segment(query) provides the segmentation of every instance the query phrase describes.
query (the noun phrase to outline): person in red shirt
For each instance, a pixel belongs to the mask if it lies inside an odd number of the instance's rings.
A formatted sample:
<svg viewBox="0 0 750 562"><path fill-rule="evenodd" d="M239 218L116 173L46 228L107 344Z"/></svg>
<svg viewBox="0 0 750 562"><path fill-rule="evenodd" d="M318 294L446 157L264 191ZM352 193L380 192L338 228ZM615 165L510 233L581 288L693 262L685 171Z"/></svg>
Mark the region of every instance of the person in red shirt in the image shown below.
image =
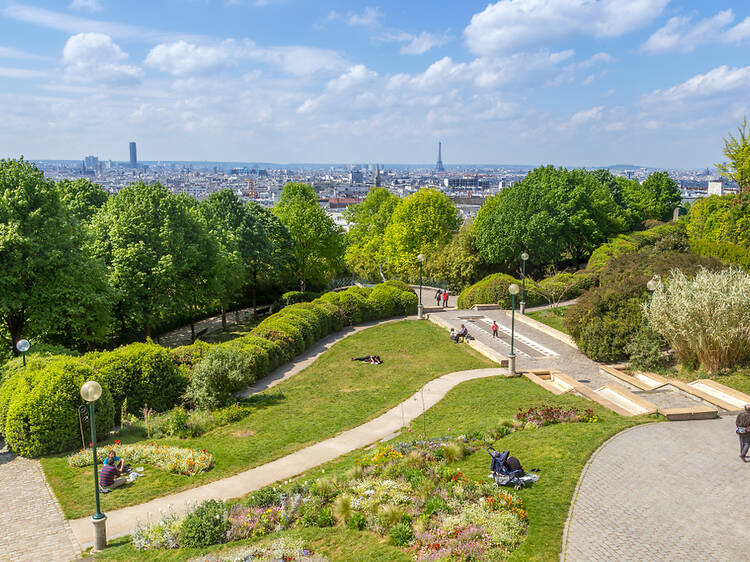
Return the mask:
<svg viewBox="0 0 750 562"><path fill-rule="evenodd" d="M442 297L443 303L443 307L448 307L448 303L449 293L448 291L444 291Z"/></svg>
<svg viewBox="0 0 750 562"><path fill-rule="evenodd" d="M492 326L491 326L493 338L498 338L498 332L499 328L496 322L496 321L493 320Z"/></svg>

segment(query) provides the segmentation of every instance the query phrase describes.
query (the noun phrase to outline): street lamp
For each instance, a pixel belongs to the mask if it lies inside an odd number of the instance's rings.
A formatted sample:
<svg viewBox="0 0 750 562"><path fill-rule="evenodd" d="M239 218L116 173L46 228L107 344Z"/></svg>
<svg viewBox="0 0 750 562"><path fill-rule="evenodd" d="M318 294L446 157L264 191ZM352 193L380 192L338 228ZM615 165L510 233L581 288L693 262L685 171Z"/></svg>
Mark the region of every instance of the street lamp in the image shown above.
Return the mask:
<svg viewBox="0 0 750 562"><path fill-rule="evenodd" d="M521 291L516 283L509 285L508 291L511 295L512 301L511 341L510 345L509 364L511 374L516 375L516 357L514 351L514 325L515 303L515 296Z"/></svg>
<svg viewBox="0 0 750 562"><path fill-rule="evenodd" d="M658 287L660 281L660 277L658 274L654 274L654 276L648 281L646 285L650 295L649 300L649 305L653 297L653 293Z"/></svg>
<svg viewBox="0 0 750 562"><path fill-rule="evenodd" d="M417 257L418 262L419 260L420 272L420 281L418 310L418 318L419 320L423 319L423 315L422 292L422 271L423 263L425 259L424 255L420 253Z"/></svg>
<svg viewBox="0 0 750 562"><path fill-rule="evenodd" d="M16 345L16 349L22 354L23 360L23 366L26 367L26 361L25 356L26 352L30 349L30 343L24 339L20 339Z"/></svg>
<svg viewBox="0 0 750 562"><path fill-rule="evenodd" d="M525 315L525 305L526 307L525 298L525 275L526 263L529 257L528 253L524 252L521 254L522 264L522 287L521 292L520 313Z"/></svg>
<svg viewBox="0 0 750 562"><path fill-rule="evenodd" d="M92 517L92 521L94 525L94 551L102 551L106 546L106 525L105 527L106 516L101 512L100 505L96 442L95 418L94 413L94 402L99 399L102 393L102 388L98 382L94 381L87 381L82 386L80 390L80 395L88 404L88 414L90 426L93 460L93 467L94 483L96 503L96 512ZM82 405L79 410L84 417L86 414L86 405Z"/></svg>

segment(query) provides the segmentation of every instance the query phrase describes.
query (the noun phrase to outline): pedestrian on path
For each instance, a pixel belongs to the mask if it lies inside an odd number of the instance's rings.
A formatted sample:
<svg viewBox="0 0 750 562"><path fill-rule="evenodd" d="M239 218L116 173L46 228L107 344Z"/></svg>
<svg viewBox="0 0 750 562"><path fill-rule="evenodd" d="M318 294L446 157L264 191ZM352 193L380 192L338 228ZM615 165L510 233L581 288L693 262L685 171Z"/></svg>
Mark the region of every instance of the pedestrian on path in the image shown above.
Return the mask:
<svg viewBox="0 0 750 562"><path fill-rule="evenodd" d="M750 404L746 404L743 412L738 415L736 419L736 427L737 425L736 433L738 434L740 443L740 459L744 462L750 462L746 457L750 448Z"/></svg>
<svg viewBox="0 0 750 562"><path fill-rule="evenodd" d="M435 296L436 300L437 306L441 306L442 294L443 293L441 289L438 289Z"/></svg>
<svg viewBox="0 0 750 562"><path fill-rule="evenodd" d="M443 307L446 308L448 307L448 303L449 293L447 290L442 294Z"/></svg>
<svg viewBox="0 0 750 562"><path fill-rule="evenodd" d="M492 327L491 325L493 339L494 338L498 338L498 332L499 328L495 320L493 320Z"/></svg>

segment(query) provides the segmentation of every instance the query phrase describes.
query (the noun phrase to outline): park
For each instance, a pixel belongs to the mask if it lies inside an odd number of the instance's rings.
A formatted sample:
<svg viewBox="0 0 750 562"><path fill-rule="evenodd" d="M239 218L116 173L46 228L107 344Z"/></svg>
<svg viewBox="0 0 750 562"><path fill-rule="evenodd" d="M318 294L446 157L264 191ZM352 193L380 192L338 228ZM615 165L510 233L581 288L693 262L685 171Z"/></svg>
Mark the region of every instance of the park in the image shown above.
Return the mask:
<svg viewBox="0 0 750 562"><path fill-rule="evenodd" d="M750 549L746 522L725 515L743 511L742 489L750 469L737 454L735 418L750 401L750 192L746 176L737 176L738 194L708 196L683 209L676 183L663 171L642 182L613 176L609 171L539 167L486 202L473 221L462 222L452 202L438 189L422 189L402 199L379 187L347 211L351 229L343 233L318 205L314 188L291 182L271 210L223 190L197 202L157 184L135 183L110 196L88 180L52 182L24 159L0 161L0 338L0 494L5 512L0 548L12 559L213 560L545 560L739 558ZM518 458L530 483L498 479L492 451ZM104 462L110 451L123 461L113 481Z"/></svg>

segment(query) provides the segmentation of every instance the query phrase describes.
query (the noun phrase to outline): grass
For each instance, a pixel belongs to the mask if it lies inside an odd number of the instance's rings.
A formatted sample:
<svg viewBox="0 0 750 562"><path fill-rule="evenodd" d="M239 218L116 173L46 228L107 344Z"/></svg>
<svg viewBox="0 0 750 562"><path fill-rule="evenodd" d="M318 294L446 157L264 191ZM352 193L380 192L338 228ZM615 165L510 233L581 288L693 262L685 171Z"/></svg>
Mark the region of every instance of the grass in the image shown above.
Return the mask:
<svg viewBox="0 0 750 562"><path fill-rule="evenodd" d="M434 437L489 430L500 420L512 418L519 409L546 404L583 409L591 408L601 420L597 423L556 425L514 433L497 442L494 447L499 450L510 449L513 456L518 456L525 468L541 468L541 480L532 487L517 492L524 502L531 521L527 539L512 553L511 561L555 561L559 559L563 531L573 493L583 467L590 456L605 440L626 428L653 420L647 417L624 418L582 398L565 395L555 396L525 379L488 378L463 383L449 392L444 399L426 413L427 436ZM405 560L404 551L384 543L384 539L367 532L355 532L337 528L293 530L305 539L306 545L334 560ZM134 551L129 544L122 542L98 556L104 559L175 560L184 559L195 552L183 550L170 552ZM480 480L488 478L490 459L486 452L481 451L453 464L471 479ZM346 472L365 451L359 450L301 476L298 480L312 480L324 474L329 477ZM412 432L404 432L392 441L415 439L424 421L420 418L413 421ZM263 541L270 541L284 533L266 536ZM212 547L211 552L231 546Z"/></svg>
<svg viewBox="0 0 750 562"><path fill-rule="evenodd" d="M302 372L258 396L255 410L242 420L191 439L159 439L159 443L197 449L206 449L215 456L215 466L211 471L191 477L167 473L147 466L145 476L132 485L117 489L101 497L103 512L135 504L217 480L281 457L376 417L410 396L427 382L443 374L461 370L487 367L496 365L467 346L455 346L447 337L445 331L427 322L401 321L369 328L342 340ZM90 470L68 467L65 454L42 458L41 463L48 481L56 495L67 519L89 515L92 510ZM351 357L378 353L384 361L383 365L373 366L351 361ZM141 440L137 434L127 433L117 437L125 444Z"/></svg>
<svg viewBox="0 0 750 562"><path fill-rule="evenodd" d="M564 318L566 310L570 307L564 306L550 309L541 310L527 313L527 316L562 332L568 334L568 332L564 324Z"/></svg>

